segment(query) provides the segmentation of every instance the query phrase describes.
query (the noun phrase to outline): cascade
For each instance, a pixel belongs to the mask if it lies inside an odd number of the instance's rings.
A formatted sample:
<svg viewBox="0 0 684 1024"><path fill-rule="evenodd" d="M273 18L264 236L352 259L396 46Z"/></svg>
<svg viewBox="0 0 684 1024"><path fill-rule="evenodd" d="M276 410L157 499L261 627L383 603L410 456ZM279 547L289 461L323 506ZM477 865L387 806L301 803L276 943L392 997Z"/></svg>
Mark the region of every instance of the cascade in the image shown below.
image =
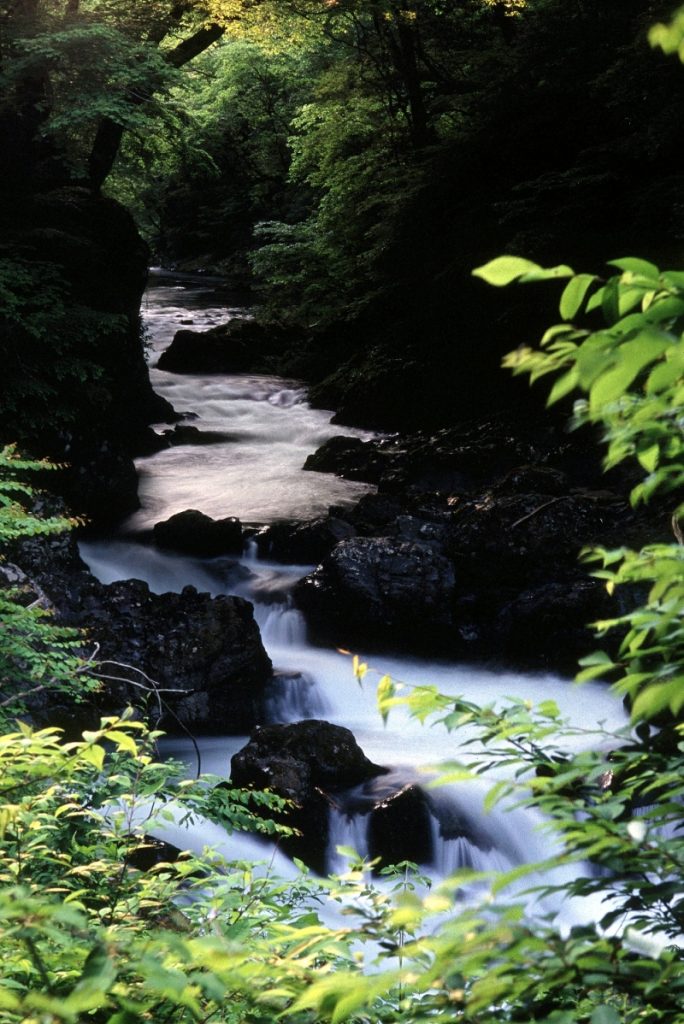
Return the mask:
<svg viewBox="0 0 684 1024"><path fill-rule="evenodd" d="M311 567L282 565L260 559L255 539L248 540L242 557L201 559L176 555L136 541L134 535L177 512L193 507L217 518L236 515L246 524L265 524L279 519L308 520L326 511L330 505L352 503L370 488L326 474L301 471L306 456L328 438L343 432L362 438L368 434L330 424L330 413L310 408L302 385L274 377L253 375L178 376L158 370L155 363L179 326L190 319L199 330L245 311L216 304L213 289L166 283L148 290L145 317L151 343L151 375L154 387L182 413L192 414L194 426L222 437L208 446L179 445L139 460L142 506L115 540L82 542L81 553L95 575L105 582L133 577L146 580L154 592L179 591L188 583L213 595L230 592L252 600L262 637L277 672L267 706L270 720L290 722L314 716L350 728L368 757L376 763L394 766L421 787L428 787L439 762L464 757L463 736L422 726L398 708L385 729L377 712L372 683L361 690L352 673L348 656L310 645L305 622L288 597L293 586ZM433 856L427 870L442 878L462 865L488 871L543 859L552 850L538 814L501 807L485 814L482 788L466 785L424 789L430 804ZM505 672L414 658L383 657L376 668L407 686L426 684L481 704L507 696L539 702L552 698L573 721L605 722L608 729L623 724L623 710L600 684L585 685L580 692L556 676ZM336 846L354 846L362 855L368 852L368 814L342 806L331 811L329 868L343 867ZM200 741L203 769L226 777L231 755L247 738L204 737ZM183 846L217 842L213 828L203 821L172 841ZM196 768L192 746L187 739L167 739L163 750L187 761L190 773ZM245 851L258 840L234 840Z"/></svg>

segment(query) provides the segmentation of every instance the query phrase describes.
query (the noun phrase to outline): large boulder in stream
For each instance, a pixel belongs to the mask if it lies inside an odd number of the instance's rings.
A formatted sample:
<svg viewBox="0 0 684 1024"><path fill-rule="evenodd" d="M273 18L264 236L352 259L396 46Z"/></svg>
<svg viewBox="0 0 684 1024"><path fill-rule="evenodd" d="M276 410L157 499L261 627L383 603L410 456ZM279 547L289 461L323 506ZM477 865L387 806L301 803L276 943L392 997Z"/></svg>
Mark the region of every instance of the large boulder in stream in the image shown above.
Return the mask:
<svg viewBox="0 0 684 1024"><path fill-rule="evenodd" d="M227 374L251 372L267 372L273 369L275 359L290 345L298 339L301 333L277 325L263 324L251 319L235 318L224 324L203 332L184 329L176 332L171 344L159 358L158 368L178 374L195 373L220 373Z"/></svg>
<svg viewBox="0 0 684 1024"><path fill-rule="evenodd" d="M25 575L23 585L37 594L56 614L59 622L85 631L85 655L96 654L95 672L104 676L102 690L83 704L72 705L53 695L31 708L36 723L67 726L71 733L96 722L102 713L118 713L129 704L141 708L149 721L170 731L246 733L264 718L272 674L271 663L264 649L249 601L225 595L213 598L189 585L180 593L155 594L140 580L124 580L105 585L94 578L80 559L73 536L66 534L53 538L36 537L17 544L8 554Z"/></svg>
<svg viewBox="0 0 684 1024"><path fill-rule="evenodd" d="M260 531L255 537L259 553L263 558L274 559L283 563L303 565L316 565L324 559L338 543L356 536L356 528L340 516L329 515L308 522L278 521L269 525Z"/></svg>
<svg viewBox="0 0 684 1024"><path fill-rule="evenodd" d="M154 541L160 547L167 548L196 557L212 557L224 554L240 554L243 546L242 526L239 519L232 517L215 520L200 511L192 509L175 514L167 520L155 525L153 532Z"/></svg>
<svg viewBox="0 0 684 1024"><path fill-rule="evenodd" d="M390 638L401 645L432 649L441 648L453 625L452 605L455 589L454 567L435 544L399 537L357 537L341 542L313 573L300 582L295 591L296 601L319 631L341 645L348 645L350 636L357 640L373 642Z"/></svg>
<svg viewBox="0 0 684 1024"><path fill-rule="evenodd" d="M284 823L298 830L300 834L282 839L281 844L286 852L303 860L316 871L323 873L326 869L326 857L329 840L329 807L334 804L337 794L387 771L382 767L374 764L365 756L350 730L321 720L309 720L287 725L273 725L256 728L248 744L232 757L231 778L234 785L245 788L268 789L293 803L280 818Z"/></svg>

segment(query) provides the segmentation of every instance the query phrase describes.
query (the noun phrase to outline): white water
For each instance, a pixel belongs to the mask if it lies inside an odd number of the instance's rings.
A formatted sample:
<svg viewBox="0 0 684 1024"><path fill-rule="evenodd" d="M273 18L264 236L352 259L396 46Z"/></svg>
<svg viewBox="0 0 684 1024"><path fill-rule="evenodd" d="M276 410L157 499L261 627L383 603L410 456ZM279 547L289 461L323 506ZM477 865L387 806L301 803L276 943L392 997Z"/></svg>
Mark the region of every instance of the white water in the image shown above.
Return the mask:
<svg viewBox="0 0 684 1024"><path fill-rule="evenodd" d="M266 522L279 518L311 518L333 503L350 502L368 489L327 475L301 472L303 461L323 440L341 431L329 424L329 414L308 407L304 390L296 383L256 376L176 376L152 369L153 384L178 410L198 413L193 425L230 434L230 440L209 446L181 446L140 461L142 510L127 525L134 531L192 506L216 517L236 515L245 521ZM192 559L174 555L125 539L82 544L82 553L94 573L105 582L133 577L146 580L154 591L180 590L188 583L212 594L233 593L251 598L265 645L279 673L268 705L273 721L293 721L303 717L322 717L351 729L368 757L379 764L399 766L415 780L428 784L440 762L472 756L463 746L467 733L448 733L441 727L422 726L401 710L394 711L386 728L376 712L372 670L369 683L361 689L352 674L350 657L308 644L304 619L286 598L290 587L309 567L277 565L258 561L252 544L243 558ZM430 871L439 878L466 864L486 871L539 860L553 852L548 837L540 832L540 815L500 807L487 814L482 807L486 784L431 789L435 857ZM610 730L623 725L623 710L599 684L578 688L553 675L531 675L408 658L382 657L376 666L406 687L424 685L485 705L508 697L538 703L552 698L576 726L594 731L601 722ZM199 328L226 318L226 310L216 307L193 309L207 297L180 286L162 286L149 291L145 317L152 340L152 363L190 312ZM247 741L241 737L202 738L202 770L227 777L231 755ZM364 853L366 818L335 813L329 864L340 867L334 845L352 845ZM464 838L445 838L441 831L450 814L469 821L483 842L474 845ZM196 771L195 755L189 740L168 740L166 750L187 761L190 771ZM213 831L203 826L184 846L217 839ZM567 920L591 916L591 909L565 909ZM598 735L577 738L578 746L603 742Z"/></svg>
<svg viewBox="0 0 684 1024"><path fill-rule="evenodd" d="M372 488L365 484L344 481L332 475L300 471L307 456L329 438L340 433L367 438L367 432L330 425L331 414L308 406L305 388L298 382L264 375L179 375L159 370L156 365L161 352L168 346L178 329L202 330L235 317L244 317L247 311L239 308L201 307L202 299L212 301L209 289L195 290L166 284L150 289L143 309L150 347L151 380L156 391L171 402L177 412L192 415L191 425L202 431L218 432L226 436L220 444L177 446L138 461L141 509L127 524L131 530L146 529L180 511L194 507L215 518L235 516L246 522L268 523L278 519L309 519L325 513L332 504L350 504Z"/></svg>

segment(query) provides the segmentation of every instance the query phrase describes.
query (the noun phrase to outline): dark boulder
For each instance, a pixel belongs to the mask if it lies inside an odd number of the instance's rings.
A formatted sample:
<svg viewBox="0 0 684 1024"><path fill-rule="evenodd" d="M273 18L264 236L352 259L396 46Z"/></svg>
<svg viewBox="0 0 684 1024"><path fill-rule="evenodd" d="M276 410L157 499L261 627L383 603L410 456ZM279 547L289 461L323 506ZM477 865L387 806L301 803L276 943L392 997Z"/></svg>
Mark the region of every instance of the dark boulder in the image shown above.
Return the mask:
<svg viewBox="0 0 684 1024"><path fill-rule="evenodd" d="M578 659L589 651L596 642L594 633L589 624L616 615L616 607L601 582L588 578L545 583L517 594L511 601L502 608L494 624L496 644L503 658L517 664L542 663L552 664L555 669L572 673L576 671Z"/></svg>
<svg viewBox="0 0 684 1024"><path fill-rule="evenodd" d="M212 557L224 554L240 554L243 547L242 527L239 519L232 517L216 520L197 510L187 510L173 516L166 521L156 524L153 530L154 541L159 547L167 548L198 557Z"/></svg>
<svg viewBox="0 0 684 1024"><path fill-rule="evenodd" d="M109 441L90 443L77 439L67 445L64 453L69 462L50 480L67 501L73 512L89 521L97 523L99 527L111 527L139 508L137 471L132 456L117 443Z"/></svg>
<svg viewBox="0 0 684 1024"><path fill-rule="evenodd" d="M390 464L390 454L383 451L380 442L363 440L347 436L335 436L326 441L317 451L307 457L303 468L308 471L331 473L350 480L378 483L384 471Z"/></svg>
<svg viewBox="0 0 684 1024"><path fill-rule="evenodd" d="M264 325L254 320L237 318L204 332L181 330L176 333L171 344L160 357L158 364L159 369L181 374L190 373L224 373L267 372L274 369L276 357L298 338L298 333L275 325Z"/></svg>
<svg viewBox="0 0 684 1024"><path fill-rule="evenodd" d="M185 445L212 445L233 440L235 436L227 432L201 430L195 426L183 423L176 425L173 429L164 431L161 436L164 444L170 447Z"/></svg>
<svg viewBox="0 0 684 1024"><path fill-rule="evenodd" d="M297 585L294 595L298 604L308 615L313 625L340 644L348 646L350 639L372 641L391 639L402 646L421 648L442 647L453 626L452 604L455 592L455 576L452 564L433 544L394 537L357 538L341 542L316 570Z"/></svg>
<svg viewBox="0 0 684 1024"><path fill-rule="evenodd" d="M17 272L36 282L24 297L23 318L0 315L0 336L3 354L3 402L0 411L0 441L18 441L23 449L68 466L66 471L53 475L49 484L65 496L74 512L108 524L138 507L132 459L149 423L173 419L171 406L151 390L139 323L140 301L146 281L149 252L129 213L115 201L75 184L60 184L12 202L8 196L0 211L0 258L16 263Z"/></svg>
<svg viewBox="0 0 684 1024"><path fill-rule="evenodd" d="M232 757L231 778L234 785L242 788L269 789L294 803L284 814L280 820L302 833L282 840L281 845L286 852L303 860L316 871L323 873L326 869L326 857L329 838L329 808L334 795L385 771L367 758L348 729L318 720L309 720L287 725L273 725L257 728L244 748Z"/></svg>
<svg viewBox="0 0 684 1024"><path fill-rule="evenodd" d="M243 735L264 718L267 695L272 673L271 663L263 647L251 604L241 598L225 596L213 598L187 586L182 593L153 594L142 580L126 580L104 585L91 575L79 557L74 535L65 534L54 537L35 537L14 545L10 554L14 563L25 572L27 593L36 592L55 613L59 623L79 628L85 635L84 655L97 654L95 671L112 679L104 679L101 691L81 705L50 695L32 709L36 722L67 725L72 730L90 726L103 714L117 713L130 704L143 710L147 719L173 732L181 727L206 733L218 731Z"/></svg>
<svg viewBox="0 0 684 1024"><path fill-rule="evenodd" d="M373 859L379 858L379 868L407 860L419 864L430 864L434 856L434 849L432 824L433 820L428 801L423 790L415 784L408 784L386 797L375 805L369 816L368 827L368 840L369 856Z"/></svg>
<svg viewBox="0 0 684 1024"><path fill-rule="evenodd" d="M109 681L100 701L114 708L143 702L163 727L173 732L180 725L197 732L245 733L263 718L265 689L271 675L271 663L262 646L251 603L240 598L224 596L213 598L188 586L180 593L153 594L142 581L130 580L88 587L80 596L79 608L72 608L65 619L84 630L99 645L98 660L104 672L122 682ZM151 692L139 687L150 686L149 679L154 681ZM161 691L159 704L156 687Z"/></svg>
<svg viewBox="0 0 684 1024"><path fill-rule="evenodd" d="M324 559L337 544L356 535L356 529L344 519L337 516L327 516L307 523L283 521L273 523L259 533L256 539L259 552L264 557L288 564L316 565Z"/></svg>

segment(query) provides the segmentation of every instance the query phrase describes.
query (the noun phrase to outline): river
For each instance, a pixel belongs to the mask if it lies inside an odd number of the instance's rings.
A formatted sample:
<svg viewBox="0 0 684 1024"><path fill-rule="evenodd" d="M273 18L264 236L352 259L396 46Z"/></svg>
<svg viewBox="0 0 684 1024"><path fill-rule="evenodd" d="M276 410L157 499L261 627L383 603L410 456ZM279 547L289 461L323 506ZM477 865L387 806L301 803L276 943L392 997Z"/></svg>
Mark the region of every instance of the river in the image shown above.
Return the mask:
<svg viewBox="0 0 684 1024"><path fill-rule="evenodd" d="M464 734L419 724L398 708L385 727L376 709L372 670L361 689L354 677L349 656L308 643L305 619L292 605L287 592L311 567L282 565L258 560L251 544L240 559L194 559L166 553L139 542L138 535L175 513L193 507L215 517L238 516L244 524L265 524L280 519L309 519L334 506L351 504L370 488L366 485L301 470L306 457L328 438L341 433L364 437L365 432L331 425L331 413L309 407L302 383L258 375L174 375L157 369L159 355L182 325L201 330L247 311L228 305L212 284L152 277L143 310L148 335L151 378L154 388L180 412L191 415L194 427L223 435L214 445L180 445L139 460L141 509L124 525L117 539L82 543L82 556L102 582L133 577L146 580L154 592L179 591L188 583L212 594L235 593L252 600L265 646L277 670L283 670L282 690L271 701L270 716L274 722L319 717L351 729L368 758L392 768L400 779L427 779L440 763L463 756ZM540 860L554 850L553 841L540 830L541 818L533 812L498 807L486 814L482 805L488 783L432 789L435 812L435 857L428 869L438 878L463 865L497 869ZM601 721L609 730L623 725L623 710L601 684L578 687L561 678L385 655L373 666L409 687L425 683L483 705L509 698L539 702L552 699L573 723L592 729ZM219 736L201 738L202 769L227 778L231 756L248 738ZM332 824L330 869L342 866L334 844L353 845L364 853L364 819L339 813ZM441 822L453 812L466 819L486 839L480 848L442 836ZM168 739L164 750L187 761L189 772L196 766L190 740ZM217 841L215 827L208 827L181 845L195 846ZM593 911L576 907L561 911L569 922L587 917ZM241 855L260 847L245 836Z"/></svg>

